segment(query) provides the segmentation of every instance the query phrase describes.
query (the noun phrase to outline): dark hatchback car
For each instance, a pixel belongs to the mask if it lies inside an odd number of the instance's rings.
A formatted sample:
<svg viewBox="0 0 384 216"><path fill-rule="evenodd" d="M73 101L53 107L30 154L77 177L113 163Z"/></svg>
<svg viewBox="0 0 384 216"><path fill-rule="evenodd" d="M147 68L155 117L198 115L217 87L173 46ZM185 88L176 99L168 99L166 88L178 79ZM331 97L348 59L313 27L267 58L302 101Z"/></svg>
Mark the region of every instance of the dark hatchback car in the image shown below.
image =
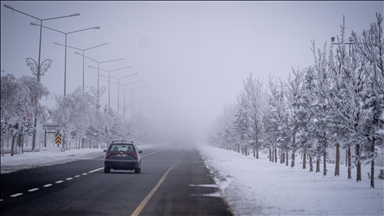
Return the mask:
<svg viewBox="0 0 384 216"><path fill-rule="evenodd" d="M107 150L103 150L106 152L104 163L104 172L109 173L111 169L118 170L134 170L135 173L141 173L141 160L140 153L142 153L133 142L113 141Z"/></svg>

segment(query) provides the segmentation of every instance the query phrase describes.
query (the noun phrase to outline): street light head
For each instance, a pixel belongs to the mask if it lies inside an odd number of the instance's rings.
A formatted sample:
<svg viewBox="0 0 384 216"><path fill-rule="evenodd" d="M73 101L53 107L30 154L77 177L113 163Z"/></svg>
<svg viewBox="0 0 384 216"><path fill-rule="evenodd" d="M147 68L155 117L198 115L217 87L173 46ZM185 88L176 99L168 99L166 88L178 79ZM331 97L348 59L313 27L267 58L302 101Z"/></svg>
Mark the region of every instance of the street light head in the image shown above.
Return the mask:
<svg viewBox="0 0 384 216"><path fill-rule="evenodd" d="M37 23L31 22L31 25L38 26L39 26Z"/></svg>
<svg viewBox="0 0 384 216"><path fill-rule="evenodd" d="M94 29L100 29L100 26L96 26L98 27L94 27Z"/></svg>
<svg viewBox="0 0 384 216"><path fill-rule="evenodd" d="M70 17L76 16L80 16L80 13L74 13L76 14L71 14Z"/></svg>
<svg viewBox="0 0 384 216"><path fill-rule="evenodd" d="M10 9L14 10L15 9L10 6L5 4L3 6Z"/></svg>
<svg viewBox="0 0 384 216"><path fill-rule="evenodd" d="M76 52L74 53L77 54L82 55L80 53Z"/></svg>

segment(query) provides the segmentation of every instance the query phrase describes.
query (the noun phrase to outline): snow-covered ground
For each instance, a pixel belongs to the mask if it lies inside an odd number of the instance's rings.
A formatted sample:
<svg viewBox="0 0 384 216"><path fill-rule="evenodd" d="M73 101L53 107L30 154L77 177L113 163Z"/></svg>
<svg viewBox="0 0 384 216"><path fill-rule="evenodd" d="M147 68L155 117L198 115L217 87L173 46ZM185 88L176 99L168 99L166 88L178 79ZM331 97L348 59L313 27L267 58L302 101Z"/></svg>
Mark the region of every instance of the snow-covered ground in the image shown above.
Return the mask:
<svg viewBox="0 0 384 216"><path fill-rule="evenodd" d="M383 215L384 211L383 186L384 180L375 179L375 188L370 188L369 180L367 173L371 170L369 166L362 166L362 181L356 182L356 169L352 170L352 175L353 179L347 180L347 168L342 164L340 176L334 177L334 164L327 164L328 175L324 177L322 173L309 172L309 166L304 170L301 164L296 164L295 168L288 167L284 164L270 162L265 155L261 154L261 158L257 160L251 155L247 156L235 152L204 145L196 146L209 170L215 174L215 180L221 189L224 196L236 215ZM379 173L379 169L384 167L376 167L375 176ZM296 163L301 162L296 159Z"/></svg>
<svg viewBox="0 0 384 216"><path fill-rule="evenodd" d="M288 167L283 164L270 162L265 155L261 154L261 159L257 160L251 156L245 156L235 152L204 145L196 146L209 170L214 174L216 182L219 186L223 195L236 215L383 215L384 211L383 186L384 180L375 179L375 188L370 188L368 178L369 166L362 166L363 180L359 182L355 180L356 170L352 171L353 179L347 180L347 170L345 166L341 166L341 176L333 177L334 165L328 164L328 175L323 177L322 173L309 172L309 168L302 170L299 159L295 168ZM9 173L17 170L66 162L104 155L103 149L68 150L62 153L59 148L50 148L35 152L27 152L11 156L7 154L1 157L1 173ZM141 145L139 149L156 148L160 145ZM376 175L381 167L377 167Z"/></svg>

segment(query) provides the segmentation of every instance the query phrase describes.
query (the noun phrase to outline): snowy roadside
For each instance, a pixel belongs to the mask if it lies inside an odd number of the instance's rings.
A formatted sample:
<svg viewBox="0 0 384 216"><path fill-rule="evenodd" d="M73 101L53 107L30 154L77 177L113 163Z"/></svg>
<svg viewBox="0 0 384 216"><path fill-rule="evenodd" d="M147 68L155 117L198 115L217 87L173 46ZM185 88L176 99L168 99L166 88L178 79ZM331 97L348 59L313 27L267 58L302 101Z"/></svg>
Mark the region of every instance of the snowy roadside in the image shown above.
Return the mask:
<svg viewBox="0 0 384 216"><path fill-rule="evenodd" d="M363 180L357 183L355 179L356 171L352 169L352 175L353 179L347 180L347 167L341 166L341 175L337 177L333 176L334 164L328 164L328 175L324 177L322 173L309 172L309 168L303 170L299 162L295 168L288 167L283 164L270 162L265 155L261 155L261 159L257 160L251 156L247 157L235 152L204 145L200 145L195 147L200 153L208 169L214 174L216 183L218 184L224 196L236 215L383 215L384 209L383 186L384 180L375 179L375 188L370 188L367 174L370 168L369 166L362 166ZM378 173L381 167L377 167L375 172Z"/></svg>
<svg viewBox="0 0 384 216"><path fill-rule="evenodd" d="M93 149L67 150L63 153L60 148L54 147L49 147L47 148L43 148L38 152L25 152L21 154L14 154L14 156L10 156L10 154L6 154L0 157L1 159L1 174L13 172L18 170L34 168L35 167L46 166L65 163L78 160L87 159L98 157L102 157L105 154L101 148L97 149ZM152 148L161 147L162 145L149 144L151 145L139 145L138 147L143 150L145 149Z"/></svg>

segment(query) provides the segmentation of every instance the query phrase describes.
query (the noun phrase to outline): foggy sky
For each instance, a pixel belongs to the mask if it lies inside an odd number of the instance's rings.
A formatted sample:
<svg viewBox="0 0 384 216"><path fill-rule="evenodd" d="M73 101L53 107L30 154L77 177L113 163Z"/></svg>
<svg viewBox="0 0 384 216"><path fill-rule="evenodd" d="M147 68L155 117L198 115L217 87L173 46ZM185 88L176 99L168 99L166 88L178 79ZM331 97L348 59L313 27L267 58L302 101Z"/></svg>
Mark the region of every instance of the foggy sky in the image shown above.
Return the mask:
<svg viewBox="0 0 384 216"><path fill-rule="evenodd" d="M100 64L100 68L110 70L131 66L133 68L112 72L110 76L119 78L134 73L140 74L119 80L123 84L144 80L133 87L148 85L146 89L136 93L145 103L140 106L150 118L162 122L163 128L171 129L178 134L193 134L207 128L222 111L225 104L234 103L248 73L253 73L253 77L260 77L266 86L269 73L285 81L292 68L305 68L313 64L313 55L311 51L311 41L315 40L318 48L322 48L325 42L330 43L330 37L339 35L342 22L345 15L348 38L352 30L359 34L376 20L375 12L383 13L383 2L213 2L44 2L1 1L1 65L2 75L10 73L18 77L32 74L25 61L29 57L38 60L40 28L29 24L37 20L4 7L3 3L41 19L80 13L80 16L46 21L42 25L65 32L69 32L100 25L100 30L91 30L68 34L67 45L83 49L106 43L107 45L86 51L85 55L98 61L104 61L123 58L126 60ZM65 44L65 35L43 28L42 39L41 62L47 59L52 59L53 63L41 80L51 93L64 95L64 47L55 45L54 42ZM67 95L82 84L82 57L75 54L75 50L67 48ZM96 63L85 59L85 82L86 90L97 85L97 70L89 68L88 64L97 67ZM117 112L117 85L111 82L111 107ZM108 103L108 78L100 76L100 86L105 86L107 90L102 97L102 106ZM54 104L51 98L41 102L49 107ZM126 92L126 102L130 104L130 95ZM124 93L120 91L120 102L122 105ZM101 71L102 76L109 74Z"/></svg>

